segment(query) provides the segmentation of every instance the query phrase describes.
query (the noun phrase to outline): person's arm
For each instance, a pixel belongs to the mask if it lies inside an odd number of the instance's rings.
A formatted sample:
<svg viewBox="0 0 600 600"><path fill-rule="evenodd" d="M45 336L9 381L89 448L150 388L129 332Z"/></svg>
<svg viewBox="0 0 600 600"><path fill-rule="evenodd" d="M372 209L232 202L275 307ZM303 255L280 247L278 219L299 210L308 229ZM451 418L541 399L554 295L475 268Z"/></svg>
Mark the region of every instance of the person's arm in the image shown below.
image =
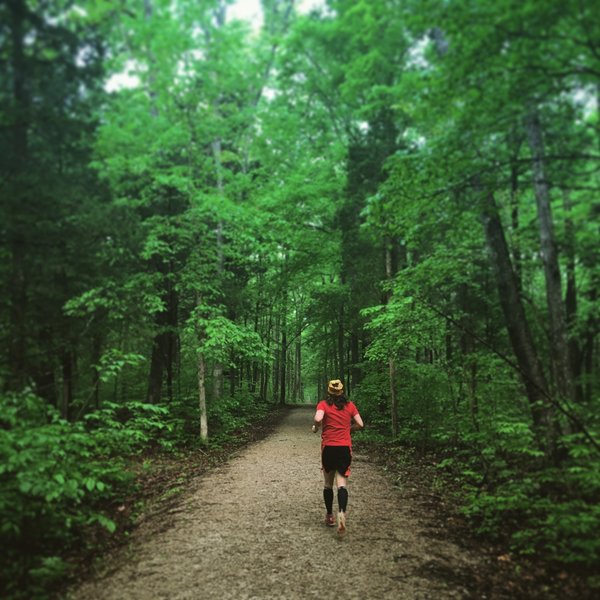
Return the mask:
<svg viewBox="0 0 600 600"><path fill-rule="evenodd" d="M361 418L360 414L357 413L353 418L353 422L352 422L350 431L352 432L360 430L364 428L364 423Z"/></svg>
<svg viewBox="0 0 600 600"><path fill-rule="evenodd" d="M312 429L313 433L316 433L321 425L323 420L324 414L324 410L318 409L320 410L317 410L314 417Z"/></svg>

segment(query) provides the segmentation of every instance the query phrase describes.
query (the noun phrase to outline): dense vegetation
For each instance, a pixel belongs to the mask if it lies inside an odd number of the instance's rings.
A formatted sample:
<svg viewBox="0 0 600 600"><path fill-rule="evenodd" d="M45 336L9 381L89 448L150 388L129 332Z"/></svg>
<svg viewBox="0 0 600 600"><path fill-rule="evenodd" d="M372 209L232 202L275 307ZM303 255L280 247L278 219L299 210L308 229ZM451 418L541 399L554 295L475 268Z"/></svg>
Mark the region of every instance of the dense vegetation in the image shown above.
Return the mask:
<svg viewBox="0 0 600 600"><path fill-rule="evenodd" d="M316 401L329 378L340 375L375 437L439 450L445 457L437 467L459 483L464 510L476 529L493 537L509 533L511 550L589 567L600 560L599 254L600 68L600 3L568 0L332 0L304 15L291 0L262 0L263 22L258 30L235 18L227 0L187 1L8 0L0 5L0 55L5 75L0 81L0 210L1 352L0 505L3 584L13 595L31 585L42 589L67 568L60 557L96 522L111 531L117 527L106 511L132 486L126 458L137 453L218 443L277 404Z"/></svg>

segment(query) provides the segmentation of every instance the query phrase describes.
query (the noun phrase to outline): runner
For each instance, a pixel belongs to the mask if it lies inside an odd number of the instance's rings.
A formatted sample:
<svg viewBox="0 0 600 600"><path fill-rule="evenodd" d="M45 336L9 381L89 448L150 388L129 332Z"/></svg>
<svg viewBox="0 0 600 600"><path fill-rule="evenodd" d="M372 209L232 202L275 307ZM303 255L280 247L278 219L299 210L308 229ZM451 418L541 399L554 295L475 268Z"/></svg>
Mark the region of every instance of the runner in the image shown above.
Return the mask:
<svg viewBox="0 0 600 600"><path fill-rule="evenodd" d="M340 380L331 380L328 385L328 391L326 399L318 403L312 428L314 434L322 425L322 468L324 476L324 486L323 495L327 513L325 520L326 525L331 527L335 525L333 513L333 483L335 478L337 487L338 507L337 531L342 536L346 531L346 513L348 500L347 479L350 474L350 466L352 458L351 443L351 432L361 429L365 426L356 407L344 394L344 386Z"/></svg>

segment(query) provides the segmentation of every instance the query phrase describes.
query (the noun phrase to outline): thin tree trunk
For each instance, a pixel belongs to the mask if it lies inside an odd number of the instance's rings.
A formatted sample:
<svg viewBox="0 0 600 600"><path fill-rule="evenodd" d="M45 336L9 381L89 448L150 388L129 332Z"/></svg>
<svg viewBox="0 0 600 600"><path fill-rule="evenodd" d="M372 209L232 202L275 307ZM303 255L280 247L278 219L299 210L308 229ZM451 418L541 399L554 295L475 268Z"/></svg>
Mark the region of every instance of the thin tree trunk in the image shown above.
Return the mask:
<svg viewBox="0 0 600 600"><path fill-rule="evenodd" d="M395 364L393 355L391 351L388 360L390 399L391 425L392 429L392 434L395 438L398 434L398 407L397 396L395 388ZM388 238L385 245L385 262L386 276L389 283L394 276L393 269L393 244L392 240ZM391 291L386 294L386 305L390 302L392 295Z"/></svg>
<svg viewBox="0 0 600 600"><path fill-rule="evenodd" d="M542 130L537 109L533 108L527 118L526 125L529 145L532 153L534 184L538 218L540 239L540 246L544 269L550 326L551 352L559 395L568 401L574 399L573 386L565 313L565 309L562 298L560 272L554 230L548 184L545 172L545 160Z"/></svg>
<svg viewBox="0 0 600 600"><path fill-rule="evenodd" d="M207 445L208 441L208 432L207 411L206 396L205 375L206 367L204 354L200 351L198 354L198 391L200 420L200 437L202 444Z"/></svg>
<svg viewBox="0 0 600 600"><path fill-rule="evenodd" d="M286 401L286 378L287 356L287 331L285 321L285 313L283 319L281 339L280 360L280 393L279 402L283 405Z"/></svg>
<svg viewBox="0 0 600 600"><path fill-rule="evenodd" d="M296 360L295 383L295 400L303 401L302 376L302 366L301 368L302 358L301 333L299 334L296 343Z"/></svg>
<svg viewBox="0 0 600 600"><path fill-rule="evenodd" d="M215 169L217 191L220 197L224 197L224 188L222 158L222 142L220 137L216 137L211 144ZM220 284L222 282L224 267L223 238L223 221L219 218L217 222L216 230L217 262L217 277ZM213 401L217 400L221 397L223 390L223 365L217 361L213 363ZM214 15L217 26L221 28L225 25L227 4L220 1L214 9ZM219 105L222 98L218 97L215 102L214 109L216 114L219 114ZM210 42L210 34L206 32L207 38L207 42Z"/></svg>
<svg viewBox="0 0 600 600"><path fill-rule="evenodd" d="M519 199L518 188L518 169L517 165L514 161L511 165L511 189L510 193L511 215L512 243L512 252L515 276L520 291L522 288L521 260L520 239Z"/></svg>
<svg viewBox="0 0 600 600"><path fill-rule="evenodd" d="M351 376L350 387L352 391L359 385L361 378L361 371L359 365L360 360L359 347L359 338L358 325L353 325L350 344L351 358Z"/></svg>
<svg viewBox="0 0 600 600"><path fill-rule="evenodd" d="M62 418L68 420L70 416L70 409L73 397L73 357L72 353L69 349L64 348L61 354L62 378L61 414Z"/></svg>
<svg viewBox="0 0 600 600"><path fill-rule="evenodd" d="M166 372L167 394L169 402L173 403L173 392L174 374L177 356L178 346L178 296L172 281L169 279L167 284L168 290L168 326L166 350ZM170 263L168 272L173 273L174 269L174 265Z"/></svg>
<svg viewBox="0 0 600 600"><path fill-rule="evenodd" d="M586 324L584 340L582 351L582 357L584 381L583 392L584 390L584 400L588 403L592 402L594 391L593 381L594 377L594 357L595 341L597 336L598 324L594 315L590 315L587 320ZM587 295L590 305L594 305L598 299L598 289L594 285Z"/></svg>
<svg viewBox="0 0 600 600"><path fill-rule="evenodd" d="M268 390L268 384L270 369L267 365L262 368L260 392L260 397L263 402L266 402L267 398ZM266 339L267 353L269 353L271 345L272 329L272 317L273 309L271 304L269 308L266 332Z"/></svg>
<svg viewBox="0 0 600 600"><path fill-rule="evenodd" d="M24 48L25 42L25 26L27 7L24 0L13 0L8 3L10 15L10 33L12 44L10 59L12 79L13 113L12 136L12 154L11 159L12 175L17 186L20 186L27 170L28 148L29 95L26 83L27 72ZM27 367L26 362L27 347L26 342L27 305L26 240L22 225L15 219L10 228L11 269L10 282L10 345L8 355L8 361L11 387L19 388L25 384ZM28 200L16 194L8 199L11 204L10 215L17 215L21 204L28 204Z"/></svg>
<svg viewBox="0 0 600 600"><path fill-rule="evenodd" d="M337 335L339 365L338 366L338 371L340 379L344 379L345 365L345 352L344 317L344 306L342 302L339 310L338 321L338 337Z"/></svg>
<svg viewBox="0 0 600 600"><path fill-rule="evenodd" d="M577 288L575 263L576 257L576 239L574 225L571 216L572 205L567 191L563 191L563 205L565 212L565 241L564 245L567 262L566 269L567 286L565 299L566 321L569 337L569 357L571 361L571 370L574 380L574 389L575 399L579 404L583 399L583 388L580 380L582 369L582 358L580 344L575 329L577 317Z"/></svg>
<svg viewBox="0 0 600 600"><path fill-rule="evenodd" d="M98 363L100 362L102 345L102 338L99 333L95 333L92 337L92 347L91 351L92 359L92 377L93 399L93 404L96 409L100 409L100 373L98 367Z"/></svg>
<svg viewBox="0 0 600 600"><path fill-rule="evenodd" d="M199 403L200 425L200 440L203 445L207 445L208 441L208 422L207 413L206 384L205 380L206 374L206 359L204 353L200 350L197 356L198 399ZM196 295L196 305L198 308L202 306L202 298L199 292ZM200 330L197 334L200 346L204 340L204 331Z"/></svg>
<svg viewBox="0 0 600 600"><path fill-rule="evenodd" d="M281 356L280 335L281 334L280 327L280 316L278 313L275 318L274 331L274 353L275 359L273 364L271 380L272 382L272 393L273 401L277 403L280 386Z"/></svg>
<svg viewBox="0 0 600 600"><path fill-rule="evenodd" d="M159 403L162 398L163 380L166 369L167 377L167 390L170 402L172 399L172 384L173 376L174 348L177 343L177 337L175 332L177 327L177 297L170 282L166 280L166 289L162 293L167 305L167 309L156 314L155 323L159 333L153 339L147 398L148 403Z"/></svg>
<svg viewBox="0 0 600 600"><path fill-rule="evenodd" d="M59 404L57 400L54 363L54 356L44 353L34 374L35 390L36 394L44 399L51 405L59 409ZM51 348L53 345L53 330L47 322L41 329L39 335L39 343L41 348Z"/></svg>
<svg viewBox="0 0 600 600"><path fill-rule="evenodd" d="M474 427L477 432L479 431L479 408L477 392L477 361L474 354L470 361L470 410L472 422Z"/></svg>
<svg viewBox="0 0 600 600"><path fill-rule="evenodd" d="M257 360L252 363L249 363L248 369L249 385L249 390L253 395L256 391L259 374L259 366ZM254 328L253 326L254 333L259 334L259 328L261 304L262 286L262 276L259 280L259 290L255 305L254 322Z"/></svg>

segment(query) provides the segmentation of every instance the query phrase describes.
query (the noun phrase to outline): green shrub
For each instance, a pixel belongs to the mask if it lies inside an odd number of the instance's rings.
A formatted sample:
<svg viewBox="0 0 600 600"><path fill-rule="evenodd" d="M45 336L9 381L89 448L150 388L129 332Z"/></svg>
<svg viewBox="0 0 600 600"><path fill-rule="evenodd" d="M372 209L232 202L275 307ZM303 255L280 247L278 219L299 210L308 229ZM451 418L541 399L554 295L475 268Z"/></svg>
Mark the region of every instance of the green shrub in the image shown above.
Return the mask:
<svg viewBox="0 0 600 600"><path fill-rule="evenodd" d="M46 589L64 575L64 566L56 551L64 553L82 538L82 532L91 525L98 524L110 532L116 531L116 524L105 510L110 504L121 501L134 478L126 467L125 458L153 443L169 447L169 440L162 435L170 429L164 418L168 411L163 407L134 402L123 405L108 404L102 409L89 414L80 422L70 423L62 419L54 408L30 393L4 395L0 399L0 542L4 549L0 575L2 587L6 593L18 597L20 589Z"/></svg>

